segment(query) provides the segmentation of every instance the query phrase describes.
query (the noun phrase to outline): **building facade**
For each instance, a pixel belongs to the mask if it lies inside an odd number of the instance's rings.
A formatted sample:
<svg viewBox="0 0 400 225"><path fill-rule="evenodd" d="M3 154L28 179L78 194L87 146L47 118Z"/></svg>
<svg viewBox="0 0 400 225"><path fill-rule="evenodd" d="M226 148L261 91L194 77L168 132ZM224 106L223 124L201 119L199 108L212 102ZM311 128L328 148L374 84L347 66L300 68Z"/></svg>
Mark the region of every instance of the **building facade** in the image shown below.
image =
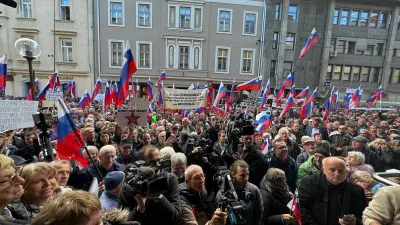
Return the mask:
<svg viewBox="0 0 400 225"><path fill-rule="evenodd" d="M222 80L228 89L235 78L237 83L249 80L257 76L260 57L260 39L262 32L262 22L263 0L143 0L139 1L117 0L98 0L98 21L96 43L98 57L96 61L100 76L110 81L119 81L119 76L123 59L124 45L128 39L139 70L134 74L134 80L138 79L141 87L140 91L141 95L146 94L146 86L149 76L154 84L161 72L165 70L167 78L163 86L179 88L188 88L191 83L204 85L211 80L216 88Z"/></svg>
<svg viewBox="0 0 400 225"><path fill-rule="evenodd" d="M317 86L319 97L327 98L333 85L340 93L340 100L342 100L347 88L355 89L360 86L363 90L363 101L372 95L381 84L388 96L384 101L397 103L400 99L400 47L399 14L400 4L395 1L362 1L354 0L350 1L330 0L320 1L284 0L268 3L265 51L265 67L264 74L272 80L272 84L279 86L290 71L295 71L295 84L298 89L310 86L311 91ZM298 59L300 52L314 27L317 31L319 40L302 59Z"/></svg>
<svg viewBox="0 0 400 225"><path fill-rule="evenodd" d="M66 83L71 80L75 80L77 84L77 95L81 95L85 89L93 89L93 73L92 68L93 58L92 48L93 33L91 28L92 18L92 5L90 0L18 0L18 6L16 9L0 4L0 55L7 54L8 58L8 68L6 90L6 95L21 96L25 97L30 89L29 73L27 60L18 54L14 47L15 41L21 38L27 38L32 39L37 42L41 50L41 55L33 61L33 69L38 80L42 89L54 71L58 68L60 80L65 89Z"/></svg>

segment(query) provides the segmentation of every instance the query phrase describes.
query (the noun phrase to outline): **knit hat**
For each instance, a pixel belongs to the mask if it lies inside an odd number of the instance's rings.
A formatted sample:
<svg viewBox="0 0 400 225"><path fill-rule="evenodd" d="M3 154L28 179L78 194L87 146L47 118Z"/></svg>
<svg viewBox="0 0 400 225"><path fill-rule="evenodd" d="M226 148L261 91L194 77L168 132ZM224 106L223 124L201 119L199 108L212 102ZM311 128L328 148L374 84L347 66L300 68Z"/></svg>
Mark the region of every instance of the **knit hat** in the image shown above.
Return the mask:
<svg viewBox="0 0 400 225"><path fill-rule="evenodd" d="M116 188L124 179L125 175L123 172L119 171L115 171L108 173L104 179L104 183L105 187L106 190L110 191Z"/></svg>
<svg viewBox="0 0 400 225"><path fill-rule="evenodd" d="M314 154L317 153L324 155L325 157L329 157L330 155L330 146L329 142L322 140L324 141L320 141L316 143L316 149L314 153Z"/></svg>

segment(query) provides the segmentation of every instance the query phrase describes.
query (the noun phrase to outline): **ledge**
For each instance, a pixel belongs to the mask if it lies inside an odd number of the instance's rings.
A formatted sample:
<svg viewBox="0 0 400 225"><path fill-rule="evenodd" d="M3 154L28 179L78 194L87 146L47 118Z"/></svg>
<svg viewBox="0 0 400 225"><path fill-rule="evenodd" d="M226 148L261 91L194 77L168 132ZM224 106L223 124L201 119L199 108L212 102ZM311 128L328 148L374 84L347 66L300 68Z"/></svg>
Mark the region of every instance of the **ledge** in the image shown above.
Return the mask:
<svg viewBox="0 0 400 225"><path fill-rule="evenodd" d="M203 32L203 29L199 28L191 28L187 29L183 28L169 27L165 28L169 31L173 31L188 32L194 32L199 33Z"/></svg>
<svg viewBox="0 0 400 225"><path fill-rule="evenodd" d="M54 62L58 65L62 65L73 66L77 66L77 63L71 62Z"/></svg>
<svg viewBox="0 0 400 225"><path fill-rule="evenodd" d="M58 23L74 23L74 21L72 20L54 20Z"/></svg>
<svg viewBox="0 0 400 225"><path fill-rule="evenodd" d="M35 28L12 28L15 32L20 33L29 33L38 34L39 32L39 30Z"/></svg>
<svg viewBox="0 0 400 225"><path fill-rule="evenodd" d="M17 62L20 63L26 63L27 65L28 61L29 60L22 59L18 59ZM39 64L42 62L39 60L34 60L33 59L32 64Z"/></svg>
<svg viewBox="0 0 400 225"><path fill-rule="evenodd" d="M187 40L201 41L205 41L205 38L193 37L188 37L176 36L164 35L164 37L163 35L164 39L172 39Z"/></svg>
<svg viewBox="0 0 400 225"><path fill-rule="evenodd" d="M75 31L59 30L52 30L53 33L57 35L62 35L73 36L77 36L77 32Z"/></svg>
<svg viewBox="0 0 400 225"><path fill-rule="evenodd" d="M4 19L8 20L9 18L9 17L4 15L0 15L0 19Z"/></svg>
<svg viewBox="0 0 400 225"><path fill-rule="evenodd" d="M193 72L204 73L208 73L208 70L202 70L186 69L180 69L170 68L166 68L161 70L160 68L160 71L164 70L166 71L170 71L185 72Z"/></svg>
<svg viewBox="0 0 400 225"><path fill-rule="evenodd" d="M19 17L14 17L18 20L31 21L36 21L36 19L35 18L31 18Z"/></svg>

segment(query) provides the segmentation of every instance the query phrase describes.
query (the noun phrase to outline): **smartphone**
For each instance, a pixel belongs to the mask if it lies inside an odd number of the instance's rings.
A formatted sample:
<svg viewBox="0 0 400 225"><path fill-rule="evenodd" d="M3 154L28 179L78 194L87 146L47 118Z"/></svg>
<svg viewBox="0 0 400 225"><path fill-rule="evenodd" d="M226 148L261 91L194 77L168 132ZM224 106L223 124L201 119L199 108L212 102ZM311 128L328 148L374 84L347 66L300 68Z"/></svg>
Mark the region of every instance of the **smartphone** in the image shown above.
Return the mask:
<svg viewBox="0 0 400 225"><path fill-rule="evenodd" d="M354 215L352 214L346 214L348 215L344 215L342 219L345 221L352 221L356 219Z"/></svg>
<svg viewBox="0 0 400 225"><path fill-rule="evenodd" d="M169 139L171 135L171 131L166 131L166 139L164 140L168 140Z"/></svg>

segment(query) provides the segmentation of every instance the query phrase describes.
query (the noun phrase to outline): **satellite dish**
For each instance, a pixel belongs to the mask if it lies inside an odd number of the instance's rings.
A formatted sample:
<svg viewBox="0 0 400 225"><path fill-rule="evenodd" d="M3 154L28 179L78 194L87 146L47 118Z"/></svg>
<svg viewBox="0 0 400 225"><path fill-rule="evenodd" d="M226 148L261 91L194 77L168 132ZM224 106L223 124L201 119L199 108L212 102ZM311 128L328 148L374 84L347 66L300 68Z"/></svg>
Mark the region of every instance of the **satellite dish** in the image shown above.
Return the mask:
<svg viewBox="0 0 400 225"><path fill-rule="evenodd" d="M20 38L14 43L15 48L19 55L23 56L25 58L35 59L41 55L41 51L39 47L38 43L31 39L27 38Z"/></svg>

